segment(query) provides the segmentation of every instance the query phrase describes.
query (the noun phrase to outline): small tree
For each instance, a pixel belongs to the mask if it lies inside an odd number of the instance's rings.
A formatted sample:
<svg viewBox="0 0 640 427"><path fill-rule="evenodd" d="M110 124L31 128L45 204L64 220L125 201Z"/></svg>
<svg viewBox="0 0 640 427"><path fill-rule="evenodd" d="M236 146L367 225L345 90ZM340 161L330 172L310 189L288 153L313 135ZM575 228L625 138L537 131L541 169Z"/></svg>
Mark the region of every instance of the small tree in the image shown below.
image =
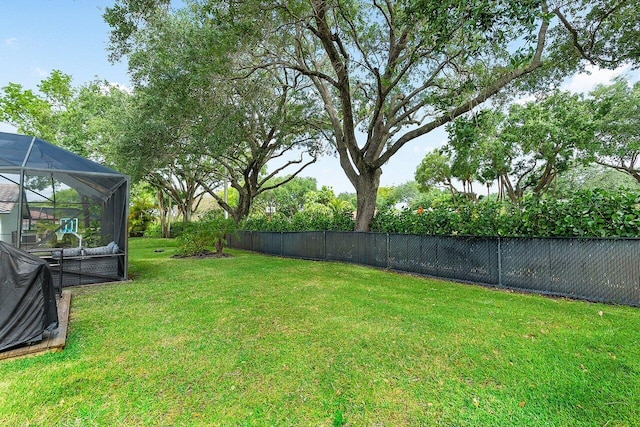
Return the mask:
<svg viewBox="0 0 640 427"><path fill-rule="evenodd" d="M207 216L209 218L207 222L211 230L211 234L213 238L215 250L216 254L222 254L224 246L227 244L226 237L232 233L236 233L237 227L237 223L231 218L225 218L222 212L216 211L215 213Z"/></svg>
<svg viewBox="0 0 640 427"><path fill-rule="evenodd" d="M177 238L178 244L178 254L182 256L199 256L209 254L208 248L213 246L216 255L222 255L224 247L226 243L226 235L236 232L236 224L234 220L230 218L225 218L221 212L217 211L218 212L208 213L204 218L197 222L190 223L187 227L182 235Z"/></svg>

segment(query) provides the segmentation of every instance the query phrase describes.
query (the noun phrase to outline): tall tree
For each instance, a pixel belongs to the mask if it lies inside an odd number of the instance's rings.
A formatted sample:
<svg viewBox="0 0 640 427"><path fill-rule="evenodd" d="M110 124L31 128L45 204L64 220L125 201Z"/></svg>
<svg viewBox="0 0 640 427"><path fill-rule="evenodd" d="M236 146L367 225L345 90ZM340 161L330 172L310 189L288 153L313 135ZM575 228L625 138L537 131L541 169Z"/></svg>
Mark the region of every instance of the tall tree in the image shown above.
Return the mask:
<svg viewBox="0 0 640 427"><path fill-rule="evenodd" d="M513 104L499 130L498 139L502 149L487 153L495 163L501 165L510 164L510 170L506 176L502 167L501 184L505 187L507 194L512 201L519 201L527 190L537 195L548 192L558 175L567 171L575 160L578 148L592 138L593 130L587 106L579 95L574 95L564 92L556 92L538 102L532 101L523 105ZM505 157L497 159L498 154Z"/></svg>
<svg viewBox="0 0 640 427"><path fill-rule="evenodd" d="M447 123L493 97L506 87L519 81L531 83L542 74L557 77L574 70L582 58L598 66L614 67L625 61L637 61L640 41L635 18L639 13L637 2L626 0L613 3L597 0L550 4L543 0L412 1L342 0L280 0L267 2L255 0L242 2L222 2L204 1L197 3L215 20L244 35L244 41L253 45L250 52L256 59L253 69L285 66L309 78L332 126L335 147L342 167L357 193L356 231L369 230L375 209L376 197L383 165L409 142ZM121 0L118 5L130 5L129 14L114 7L110 22L115 26L114 36L121 42L147 0Z"/></svg>
<svg viewBox="0 0 640 427"><path fill-rule="evenodd" d="M336 147L342 168L356 190L358 201L356 230L368 231L374 213L376 196L383 165L407 143L458 117L497 94L501 89L536 72L561 73L575 68L580 57L604 66L616 66L621 60L634 59L638 44L630 38L638 33L636 27L621 17L633 17L638 5L624 1L611 6L603 2L576 2L568 6L550 6L544 1L421 1L397 2L357 1L349 2L310 0L306 2L280 1L273 10L278 35L286 36L285 50L272 57L271 63L284 64L305 74L312 80L333 126ZM366 136L360 139L358 129Z"/></svg>
<svg viewBox="0 0 640 427"><path fill-rule="evenodd" d="M71 76L55 69L51 74L37 85L39 91L35 92L29 89L24 89L20 84L10 83L2 89L2 95L0 99L0 120L15 126L20 133L36 136L67 148L64 141L69 134L62 124L71 107L71 103L75 101L78 89L71 86L72 80Z"/></svg>
<svg viewBox="0 0 640 427"><path fill-rule="evenodd" d="M618 79L609 85L601 85L595 88L590 94L595 130L595 137L592 143L586 146L587 161L594 160L599 164L626 173L640 183L640 82L630 85L625 79Z"/></svg>
<svg viewBox="0 0 640 427"><path fill-rule="evenodd" d="M102 80L95 80L76 87L72 85L72 76L55 69L49 76L41 81L36 92L15 83L10 83L2 89L0 97L0 120L15 126L18 132L36 136L85 157L101 162L105 162L110 138L116 131L114 127L114 116L124 109L129 97L127 92Z"/></svg>
<svg viewBox="0 0 640 427"><path fill-rule="evenodd" d="M564 92L555 92L537 101L511 105L507 114L486 110L479 113L470 118L460 117L450 127L450 140L444 148L425 157L416 172L416 179L425 186L440 183L452 188L451 179L455 177L462 180L466 177L489 180L498 180L499 192L506 195L514 202L519 202L527 191L540 196L551 189L558 176L573 166L581 147L593 140L593 122L590 117L588 105L580 96ZM454 175L454 166L456 158L462 158L466 176Z"/></svg>
<svg viewBox="0 0 640 427"><path fill-rule="evenodd" d="M451 175L462 182L464 194L471 199L476 199L476 195L473 191L473 182L479 180L484 180L485 176L480 173L481 152L483 148L481 143L481 139L485 132L483 132L488 115L485 111L478 114L473 114L468 117L462 116L447 124L446 128L449 135L449 139L447 144L443 149L445 153L450 155L451 159Z"/></svg>
<svg viewBox="0 0 640 427"><path fill-rule="evenodd" d="M103 163L107 162L106 156L109 149L109 142L114 134L113 119L123 108L129 96L126 92L104 81L96 80L77 87L73 87L71 76L55 69L49 76L40 82L37 92L27 89L16 83L11 83L2 89L0 97L0 120L11 124L17 128L18 132L39 137L84 157ZM84 226L90 228L89 199L84 195L81 200L84 212ZM39 187L45 184L31 184Z"/></svg>
<svg viewBox="0 0 640 427"><path fill-rule="evenodd" d="M226 148L213 156L215 168L208 169L221 179L226 179L239 196L237 206L231 206L212 188L206 187L219 204L238 222L248 214L254 199L258 196L285 184L296 177L308 166L315 162L323 147L325 138L316 118L315 107L304 98L305 87L298 78L284 71L268 77L258 76L223 84L224 92L215 102L220 102L227 107L227 115L238 115L232 124L221 118L219 123L228 123L223 127L217 126L203 146L206 150L208 145L218 146L221 142ZM279 181L273 178L284 174L288 175ZM219 120L214 116L210 116L209 120Z"/></svg>
<svg viewBox="0 0 640 427"><path fill-rule="evenodd" d="M451 157L440 148L433 150L426 155L418 166L415 172L415 180L419 188L423 193L441 185L445 188L450 191L453 196L458 192L453 183L453 177L451 169Z"/></svg>
<svg viewBox="0 0 640 427"><path fill-rule="evenodd" d="M194 156L189 146L192 142L189 134L166 120L163 111L164 100L138 90L131 100L129 107L119 117L119 131L113 139L109 156L119 169L131 175L134 182L144 181L150 184L155 190L160 213L161 224L164 238L169 236L169 205L176 206L184 222L190 221L206 191L200 183L211 177L201 166L202 159Z"/></svg>
<svg viewBox="0 0 640 427"><path fill-rule="evenodd" d="M322 123L317 120L317 107L304 95L308 85L296 72L282 68L261 71L242 79L235 79L226 73L233 64L242 61L246 52L240 51L223 57L218 54L230 41L225 39L217 25L201 10L186 10L173 14L157 8L144 29L133 32L128 49L130 71L138 93L145 94L148 115L153 116L159 127L164 127L163 138L146 139L144 152L154 151L160 163L169 162L179 154L187 157L191 168L198 171L194 181L237 221L248 215L255 197L292 179L315 160L324 141ZM237 205L229 204L219 193L219 187L225 181L238 192ZM280 182L271 179L282 173L288 173L290 177ZM148 161L140 165L152 166Z"/></svg>
<svg viewBox="0 0 640 427"><path fill-rule="evenodd" d="M291 217L296 213L301 211L304 207L306 193L317 190L317 182L315 178L305 177L297 177L292 179L287 183L262 194L255 199L254 211L265 212L267 207L273 207L279 213L287 217ZM277 182L283 181L290 177L277 177L272 179Z"/></svg>

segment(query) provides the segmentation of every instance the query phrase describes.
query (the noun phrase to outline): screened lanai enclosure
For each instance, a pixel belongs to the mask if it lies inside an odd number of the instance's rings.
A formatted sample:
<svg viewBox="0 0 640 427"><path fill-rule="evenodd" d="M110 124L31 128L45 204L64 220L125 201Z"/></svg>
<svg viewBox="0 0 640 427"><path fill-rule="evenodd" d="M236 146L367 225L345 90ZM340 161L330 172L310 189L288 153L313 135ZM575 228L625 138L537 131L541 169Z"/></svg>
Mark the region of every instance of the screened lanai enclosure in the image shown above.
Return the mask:
<svg viewBox="0 0 640 427"><path fill-rule="evenodd" d="M56 286L69 286L123 280L127 280L127 227L129 180L127 176L35 137L0 132L0 240L48 260Z"/></svg>

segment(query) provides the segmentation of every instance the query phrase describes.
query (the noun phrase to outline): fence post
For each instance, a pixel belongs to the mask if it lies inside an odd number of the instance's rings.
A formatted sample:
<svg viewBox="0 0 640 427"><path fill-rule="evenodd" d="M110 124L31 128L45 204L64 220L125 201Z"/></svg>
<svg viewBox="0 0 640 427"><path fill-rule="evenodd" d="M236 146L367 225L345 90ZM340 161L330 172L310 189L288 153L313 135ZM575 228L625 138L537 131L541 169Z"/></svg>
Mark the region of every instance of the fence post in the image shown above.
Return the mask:
<svg viewBox="0 0 640 427"><path fill-rule="evenodd" d="M501 251L501 239L499 235L497 238L497 258L498 278L498 287L502 287L502 272Z"/></svg>
<svg viewBox="0 0 640 427"><path fill-rule="evenodd" d="M323 230L323 260L327 261L326 250L326 246L327 248L326 241L326 230Z"/></svg>
<svg viewBox="0 0 640 427"><path fill-rule="evenodd" d="M282 232L280 232L280 238L281 236L280 243L280 256L283 256L284 252L284 233Z"/></svg>
<svg viewBox="0 0 640 427"><path fill-rule="evenodd" d="M390 237L388 231L386 234L386 268L389 269L390 267Z"/></svg>

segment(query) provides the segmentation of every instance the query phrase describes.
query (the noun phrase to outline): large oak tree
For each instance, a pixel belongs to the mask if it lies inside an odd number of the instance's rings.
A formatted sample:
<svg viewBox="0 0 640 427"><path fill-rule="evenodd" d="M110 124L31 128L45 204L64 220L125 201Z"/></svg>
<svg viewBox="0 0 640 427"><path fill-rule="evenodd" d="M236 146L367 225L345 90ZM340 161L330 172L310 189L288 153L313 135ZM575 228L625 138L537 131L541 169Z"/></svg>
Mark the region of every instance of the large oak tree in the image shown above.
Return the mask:
<svg viewBox="0 0 640 427"><path fill-rule="evenodd" d="M254 199L259 195L291 180L315 160L325 140L322 123L318 118L318 108L305 94L308 84L297 72L283 67L264 70L239 78L233 72L244 59L248 52L232 47L234 42L242 44L230 31L226 33L204 13L199 14L186 10L173 14L157 7L147 17L146 25L130 35L127 47L121 50L129 56L129 68L138 94L146 100L138 105L145 111L133 125L140 131L130 133L132 150L122 145L129 158L139 159L138 164L147 176L157 176L156 171L174 163L174 159L182 157L181 168L188 166L195 172L193 178L200 189L209 193L237 222L248 214ZM225 181L237 191L237 204L233 205L220 196L219 188ZM145 115L164 130L158 133L146 131ZM289 178L278 181L271 179L281 173L288 174Z"/></svg>
<svg viewBox="0 0 640 427"><path fill-rule="evenodd" d="M575 70L583 60L604 67L613 68L626 61L637 61L640 40L636 17L640 14L639 3L628 0L613 2L580 0L569 2L551 2L543 0L444 0L436 2L425 0L248 0L242 2L199 1L192 4L216 23L242 36L254 61L247 71L283 66L300 73L309 79L332 127L335 148L342 168L355 189L357 196L356 231L368 231L375 211L377 193L384 164L408 143L455 119L508 88L513 92L517 84L530 87L544 77L560 77ZM149 0L122 0L106 14L114 28L114 38L124 47L139 18L156 2Z"/></svg>

